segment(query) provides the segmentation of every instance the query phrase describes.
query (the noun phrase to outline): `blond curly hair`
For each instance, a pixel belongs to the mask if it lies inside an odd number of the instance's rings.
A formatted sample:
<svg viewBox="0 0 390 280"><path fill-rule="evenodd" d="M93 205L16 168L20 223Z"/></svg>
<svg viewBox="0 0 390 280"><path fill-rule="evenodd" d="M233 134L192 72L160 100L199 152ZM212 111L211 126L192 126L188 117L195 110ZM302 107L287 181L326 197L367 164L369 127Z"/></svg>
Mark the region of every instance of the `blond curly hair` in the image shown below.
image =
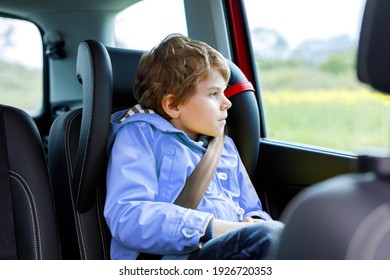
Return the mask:
<svg viewBox="0 0 390 280"><path fill-rule="evenodd" d="M186 100L196 92L196 88L199 82L205 80L213 69L219 71L227 83L230 77L230 69L224 56L207 44L198 40L194 40L179 34L172 34L167 37L158 45L142 56L137 73L134 86L134 95L136 99L144 108L151 109L165 118L169 120L170 118L165 112L162 106L162 100L166 94L174 94L174 99L172 105L176 106L185 103Z"/></svg>

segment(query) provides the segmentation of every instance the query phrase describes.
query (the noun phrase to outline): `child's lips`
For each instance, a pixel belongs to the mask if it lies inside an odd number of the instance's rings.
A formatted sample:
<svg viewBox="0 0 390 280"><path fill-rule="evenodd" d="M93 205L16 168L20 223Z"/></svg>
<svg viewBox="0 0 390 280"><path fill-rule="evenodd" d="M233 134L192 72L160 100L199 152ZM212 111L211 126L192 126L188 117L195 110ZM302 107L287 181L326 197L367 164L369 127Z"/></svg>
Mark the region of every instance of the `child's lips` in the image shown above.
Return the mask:
<svg viewBox="0 0 390 280"><path fill-rule="evenodd" d="M220 120L221 121L225 121L226 123L227 116L223 116Z"/></svg>
<svg viewBox="0 0 390 280"><path fill-rule="evenodd" d="M222 122L224 124L226 124L226 118L222 119L219 121Z"/></svg>

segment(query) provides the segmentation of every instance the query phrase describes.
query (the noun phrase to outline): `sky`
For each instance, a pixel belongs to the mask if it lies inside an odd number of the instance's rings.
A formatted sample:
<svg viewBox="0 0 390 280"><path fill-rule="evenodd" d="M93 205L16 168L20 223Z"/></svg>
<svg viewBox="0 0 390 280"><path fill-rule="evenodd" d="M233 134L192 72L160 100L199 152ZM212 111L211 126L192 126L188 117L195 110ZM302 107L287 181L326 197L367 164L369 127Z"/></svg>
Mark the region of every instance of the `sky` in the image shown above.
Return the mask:
<svg viewBox="0 0 390 280"><path fill-rule="evenodd" d="M42 50L42 42L40 38L40 33L35 25L31 23L21 20L11 20L17 24L12 24L13 31L10 36L9 42L0 41L0 58L7 61L14 62L35 68L42 65L42 53L35 51L31 55L31 50ZM8 25L4 20L0 20L0 35L4 32L8 26ZM4 44L10 44L12 47L3 48Z"/></svg>
<svg viewBox="0 0 390 280"><path fill-rule="evenodd" d="M250 28L263 27L275 29L286 38L290 46L294 47L304 40L311 38L325 39L336 35L348 33L355 39L358 35L364 0L245 0ZM137 49L150 49L169 33L177 32L186 34L186 27L184 15L184 8L182 0L145 0L138 3L118 16L117 21L116 35L125 47ZM28 52L32 48L41 46L41 41L33 38L37 31L25 25L17 26L17 31L23 33L23 36L15 37L13 44L17 47L18 53L8 50L1 53L1 57L9 60L22 62L32 67L42 64L42 56L32 55ZM0 20L0 33L3 27ZM142 38L142 40L136 40L132 38Z"/></svg>
<svg viewBox="0 0 390 280"><path fill-rule="evenodd" d="M181 33L187 36L186 24L183 0L144 0L134 5L118 15L116 32L117 38L129 48L140 49L149 49L157 44L167 35L171 33ZM142 38L142 40L132 40L132 38ZM142 26L142 28L131 28L135 26Z"/></svg>
<svg viewBox="0 0 390 280"><path fill-rule="evenodd" d="M363 11L365 0L271 0L245 0L245 3L249 22L252 27L259 26L266 27L278 30L280 34L284 36L292 47L296 46L303 41L309 38L326 39L333 36L343 34L348 34L353 38L357 38L360 29L361 15Z"/></svg>
<svg viewBox="0 0 390 280"><path fill-rule="evenodd" d="M361 13L362 13L365 0L253 0L244 0L250 25L250 28L261 27L266 27L278 30L280 34L284 36L292 47L296 46L304 40L315 37L319 39L325 39L340 34L346 33L357 39L360 28ZM148 49L158 43L165 36L159 34L167 34L170 32L185 32L185 18L181 16L184 12L184 7L181 0L148 0L141 2L119 16L124 27L116 29L118 36L124 38L129 38L133 36L147 36L145 42L128 42L128 47L136 47ZM132 31L124 26L133 26L137 22L144 27ZM142 9L152 10L152 13L146 17ZM154 6L154 10L149 8Z"/></svg>

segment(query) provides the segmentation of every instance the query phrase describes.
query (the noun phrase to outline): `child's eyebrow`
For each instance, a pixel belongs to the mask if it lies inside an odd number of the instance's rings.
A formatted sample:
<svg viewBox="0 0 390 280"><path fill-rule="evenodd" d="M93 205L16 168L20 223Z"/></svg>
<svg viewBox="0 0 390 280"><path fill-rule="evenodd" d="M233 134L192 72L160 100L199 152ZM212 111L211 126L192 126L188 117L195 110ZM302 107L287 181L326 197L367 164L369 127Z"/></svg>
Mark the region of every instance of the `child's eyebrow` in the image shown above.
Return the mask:
<svg viewBox="0 0 390 280"><path fill-rule="evenodd" d="M220 86L211 86L206 89L210 90L219 90L224 91L226 89L227 85L226 85L222 87Z"/></svg>

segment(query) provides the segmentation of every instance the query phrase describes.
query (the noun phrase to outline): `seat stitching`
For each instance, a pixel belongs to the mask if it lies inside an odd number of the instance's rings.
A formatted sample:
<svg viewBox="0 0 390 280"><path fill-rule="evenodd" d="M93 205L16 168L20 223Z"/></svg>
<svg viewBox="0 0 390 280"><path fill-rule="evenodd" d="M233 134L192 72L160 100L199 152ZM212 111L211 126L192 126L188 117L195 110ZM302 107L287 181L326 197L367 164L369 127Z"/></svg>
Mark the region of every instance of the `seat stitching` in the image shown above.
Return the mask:
<svg viewBox="0 0 390 280"><path fill-rule="evenodd" d="M78 202L79 198L82 181L85 168L86 156L88 148L86 147L88 147L90 135L91 125L89 125L86 139L86 143L83 154L83 159L81 167L80 178L79 182L78 183L77 195L76 199L76 203ZM90 118L90 122L92 117L92 115Z"/></svg>
<svg viewBox="0 0 390 280"><path fill-rule="evenodd" d="M56 205L54 199L54 191L52 182L51 177L50 170L48 164L47 158L45 156L45 150L42 142L41 140L40 144L42 152L43 158L44 164L45 162L46 169L48 173L49 186L51 194L52 200L52 204L53 204L52 208L54 212L55 216L55 220L57 230L60 227L59 226L59 225L57 217L57 212ZM58 230L57 231L56 229L57 235L58 246L59 254L59 258L62 259L62 255L60 243L60 235ZM40 137L40 133L37 126L35 125L34 126L34 132L39 139ZM32 120L34 124L35 124L35 123L33 119Z"/></svg>
<svg viewBox="0 0 390 280"><path fill-rule="evenodd" d="M93 94L94 92L94 76L92 72L91 75L91 81L90 86L91 102L87 105L89 105L89 117L87 134L86 138L84 151L83 153L83 157L78 185L76 200L76 205L79 199L79 198L82 181L84 172L85 164L86 160L87 148L89 144L90 138L90 133L92 124L93 112L93 107L95 95ZM80 225L80 234L81 242L85 253L85 257L87 260L87 253L85 247L84 237L83 234L80 220L78 215L78 221ZM86 48L89 53L90 65L93 65L93 62L92 55L90 50L87 46Z"/></svg>
<svg viewBox="0 0 390 280"><path fill-rule="evenodd" d="M82 114L81 109L72 115L70 119L66 122L65 129L64 139L65 147L65 158L67 166L68 182L68 186L70 191L70 195L72 207L73 214L74 216L77 236L80 244L79 249L80 256L82 257L86 255L86 251L83 242L83 238L80 238L81 224L79 219L79 215L76 208L73 195L72 186L73 171L74 167L72 164L70 149L71 145L70 144L70 129L74 121L77 116Z"/></svg>
<svg viewBox="0 0 390 280"><path fill-rule="evenodd" d="M87 260L87 252L84 237L83 233L83 229L79 212L76 209L76 213L77 229L77 234L80 244L81 244L80 251L82 253L81 258L85 260Z"/></svg>
<svg viewBox="0 0 390 280"><path fill-rule="evenodd" d="M82 165L81 166L80 179L78 183L78 188L77 192L76 203L78 202L81 186L84 170L86 159L87 149L90 139L90 133L92 124L93 112L93 106L95 97L94 92L94 76L92 72L91 74L90 92L91 98L91 102L87 105L89 105L89 117L87 134L85 144L85 148L84 148ZM87 50L89 53L90 65L93 65L92 55L89 48L87 46ZM84 106L83 109L84 111ZM84 116L85 118L85 113Z"/></svg>
<svg viewBox="0 0 390 280"><path fill-rule="evenodd" d="M35 259L42 259L42 248L40 232L39 219L37 212L36 202L35 202L33 194L29 186L22 176L16 172L10 170L10 178L14 179L22 188L26 196L27 200L29 204L30 212L32 221L33 233L34 237ZM37 240L38 242L35 241Z"/></svg>
<svg viewBox="0 0 390 280"><path fill-rule="evenodd" d="M100 188L98 188L96 193L97 199L96 197L97 205L97 213L99 224L99 228L101 235L100 234L101 239L104 257L105 259L109 259L107 249L105 245L106 245L106 238L104 226L104 220L101 219L103 215L103 211L102 213L103 208L100 197L101 197Z"/></svg>

